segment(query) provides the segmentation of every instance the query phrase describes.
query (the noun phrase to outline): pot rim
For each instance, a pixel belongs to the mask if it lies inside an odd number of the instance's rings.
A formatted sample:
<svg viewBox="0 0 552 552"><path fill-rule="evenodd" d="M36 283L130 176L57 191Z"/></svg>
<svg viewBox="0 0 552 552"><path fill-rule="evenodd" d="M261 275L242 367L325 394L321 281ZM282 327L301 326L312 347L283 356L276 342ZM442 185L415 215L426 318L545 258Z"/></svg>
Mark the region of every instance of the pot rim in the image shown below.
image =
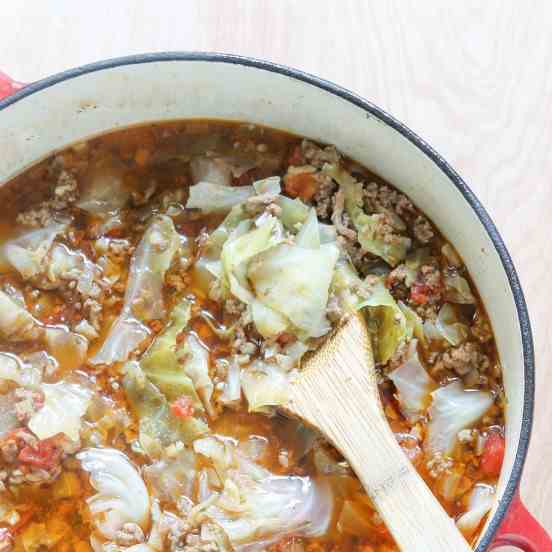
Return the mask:
<svg viewBox="0 0 552 552"><path fill-rule="evenodd" d="M482 552L488 548L507 513L519 485L528 450L534 413L535 373L535 361L532 331L526 303L518 276L509 253L493 221L483 206L462 178L435 149L414 132L380 107L352 92L331 82L302 71L272 62L231 54L208 52L159 52L161 53L139 54L109 59L92 63L65 71L29 84L14 94L0 101L0 111L25 98L57 84L90 73L123 66L160 62L184 61L189 62L211 62L245 66L282 75L306 83L349 102L381 120L399 133L420 150L438 166L463 196L476 214L490 238L505 270L514 299L519 320L523 348L525 391L520 435L513 467L502 498L477 548L477 552Z"/></svg>

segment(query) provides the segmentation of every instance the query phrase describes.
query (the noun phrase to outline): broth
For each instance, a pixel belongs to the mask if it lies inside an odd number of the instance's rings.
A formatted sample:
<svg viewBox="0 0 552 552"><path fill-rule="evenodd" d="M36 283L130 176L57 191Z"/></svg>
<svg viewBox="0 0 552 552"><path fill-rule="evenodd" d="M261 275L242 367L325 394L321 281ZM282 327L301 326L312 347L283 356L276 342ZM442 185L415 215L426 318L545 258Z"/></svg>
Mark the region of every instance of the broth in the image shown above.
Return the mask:
<svg viewBox="0 0 552 552"><path fill-rule="evenodd" d="M226 243L273 223L285 232L272 247L294 247L307 220L288 227L279 223L283 209L265 179L280 176L284 195L315 209L320 225L317 237L335 226L337 236L322 244L340 251L336 266L354 266L360 280L351 289L365 298L389 292L394 310L380 303L365 310L375 343L383 408L399 443L451 517L455 518L471 543L476 541L484 516L471 526L461 517L480 500L492 500L504 450L504 396L499 358L485 309L460 258L440 233L407 199L380 178L332 149L274 129L220 121L197 120L155 124L116 131L57 152L0 188L2 261L1 289L13 318L0 313L0 386L0 479L3 489L0 549L21 551L118 550L143 543L143 550L295 549L388 552L399 550L349 467L337 451L298 422L280 417L262 395L298 368L293 344L313 348L327 332L298 330L299 315L260 304L260 282L250 264L232 268L230 284L216 271L226 270L237 250L220 263L211 253L223 227ZM138 519L129 504L116 523L110 508L92 512L103 491L97 449L122 451L127 472L145 483L149 500L147 519ZM439 417L435 388L453 394L455 384L461 399L479 397L479 415L459 425L451 446L435 447L431 435ZM228 209L187 208L190 187L202 182L248 191L240 221L228 227ZM323 503L322 496L330 496L331 509L323 529L310 532L321 514L312 504L305 513L307 529L284 518L286 504L299 496L294 484L302 482L301 500ZM430 377L415 397L406 398L398 386L409 361ZM272 504L252 508L270 479L284 498L276 522L262 517ZM322 319L334 324L345 312L334 275ZM284 328L269 339L263 334L251 308L267 309ZM376 237L369 241L351 205L353 188ZM263 369L276 378L266 391L255 379ZM58 421L61 429L77 423L77 440L68 438L69 429L50 435ZM238 398L232 398L231 373L238 373ZM383 347L387 329L401 338ZM55 390L75 397L55 404ZM174 252L162 270L163 257L174 245ZM133 280L143 285L133 297ZM250 303L237 299L233 285ZM187 321L179 326L178 308ZM358 245L361 235L371 249ZM263 190L249 188L262 180ZM242 518L246 528L234 526Z"/></svg>

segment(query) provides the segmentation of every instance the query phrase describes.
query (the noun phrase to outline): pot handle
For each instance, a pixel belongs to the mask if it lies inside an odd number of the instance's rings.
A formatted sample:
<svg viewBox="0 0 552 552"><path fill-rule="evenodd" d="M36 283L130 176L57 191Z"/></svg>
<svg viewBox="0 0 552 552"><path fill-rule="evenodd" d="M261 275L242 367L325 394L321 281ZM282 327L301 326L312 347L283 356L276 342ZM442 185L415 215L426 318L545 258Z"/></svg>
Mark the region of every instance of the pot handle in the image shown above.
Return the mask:
<svg viewBox="0 0 552 552"><path fill-rule="evenodd" d="M21 89L25 86L25 84L15 81L7 75L0 70L0 101Z"/></svg>
<svg viewBox="0 0 552 552"><path fill-rule="evenodd" d="M496 537L490 548L492 550L501 546L513 546L525 552L552 552L552 540L547 532L525 507L521 500L519 488L514 497L507 515L499 529Z"/></svg>

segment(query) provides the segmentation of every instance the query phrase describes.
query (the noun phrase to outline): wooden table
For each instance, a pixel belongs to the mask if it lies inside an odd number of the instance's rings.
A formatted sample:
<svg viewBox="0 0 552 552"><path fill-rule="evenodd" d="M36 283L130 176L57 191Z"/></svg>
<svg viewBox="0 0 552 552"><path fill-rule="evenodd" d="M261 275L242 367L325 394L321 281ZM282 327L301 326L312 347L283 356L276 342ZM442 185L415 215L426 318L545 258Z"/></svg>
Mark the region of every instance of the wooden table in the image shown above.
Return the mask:
<svg viewBox="0 0 552 552"><path fill-rule="evenodd" d="M4 0L0 15L0 68L23 81L32 81L63 69L104 58L141 52L171 50L205 50L231 52L263 58L300 68L340 84L377 103L418 132L459 170L490 212L505 239L519 271L532 316L538 365L538 382L535 430L521 492L530 508L552 533L552 509L545 506L552 497L552 435L550 431L552 404L545 391L552 382L552 333L548 328L551 312L552 278L545 273L552 265L552 225L546 222L552 203L552 2L501 0L450 1L274 0L182 0L151 2L143 0L98 0L88 3L59 0Z"/></svg>

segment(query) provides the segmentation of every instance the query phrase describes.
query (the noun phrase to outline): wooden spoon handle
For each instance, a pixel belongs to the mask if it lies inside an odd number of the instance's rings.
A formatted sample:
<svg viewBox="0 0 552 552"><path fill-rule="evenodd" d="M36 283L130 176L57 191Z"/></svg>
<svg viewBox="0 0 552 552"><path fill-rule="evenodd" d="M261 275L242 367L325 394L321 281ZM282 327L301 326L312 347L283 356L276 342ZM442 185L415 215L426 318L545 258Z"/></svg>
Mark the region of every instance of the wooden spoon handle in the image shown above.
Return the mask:
<svg viewBox="0 0 552 552"><path fill-rule="evenodd" d="M292 394L287 410L320 430L344 455L357 475L401 550L416 552L450 552L471 551L470 547L399 446L381 410L379 401L362 391L374 386L369 370L353 370L345 375L335 363L323 370L308 372L302 375L300 385L292 386ZM361 360L350 358L349 362Z"/></svg>

